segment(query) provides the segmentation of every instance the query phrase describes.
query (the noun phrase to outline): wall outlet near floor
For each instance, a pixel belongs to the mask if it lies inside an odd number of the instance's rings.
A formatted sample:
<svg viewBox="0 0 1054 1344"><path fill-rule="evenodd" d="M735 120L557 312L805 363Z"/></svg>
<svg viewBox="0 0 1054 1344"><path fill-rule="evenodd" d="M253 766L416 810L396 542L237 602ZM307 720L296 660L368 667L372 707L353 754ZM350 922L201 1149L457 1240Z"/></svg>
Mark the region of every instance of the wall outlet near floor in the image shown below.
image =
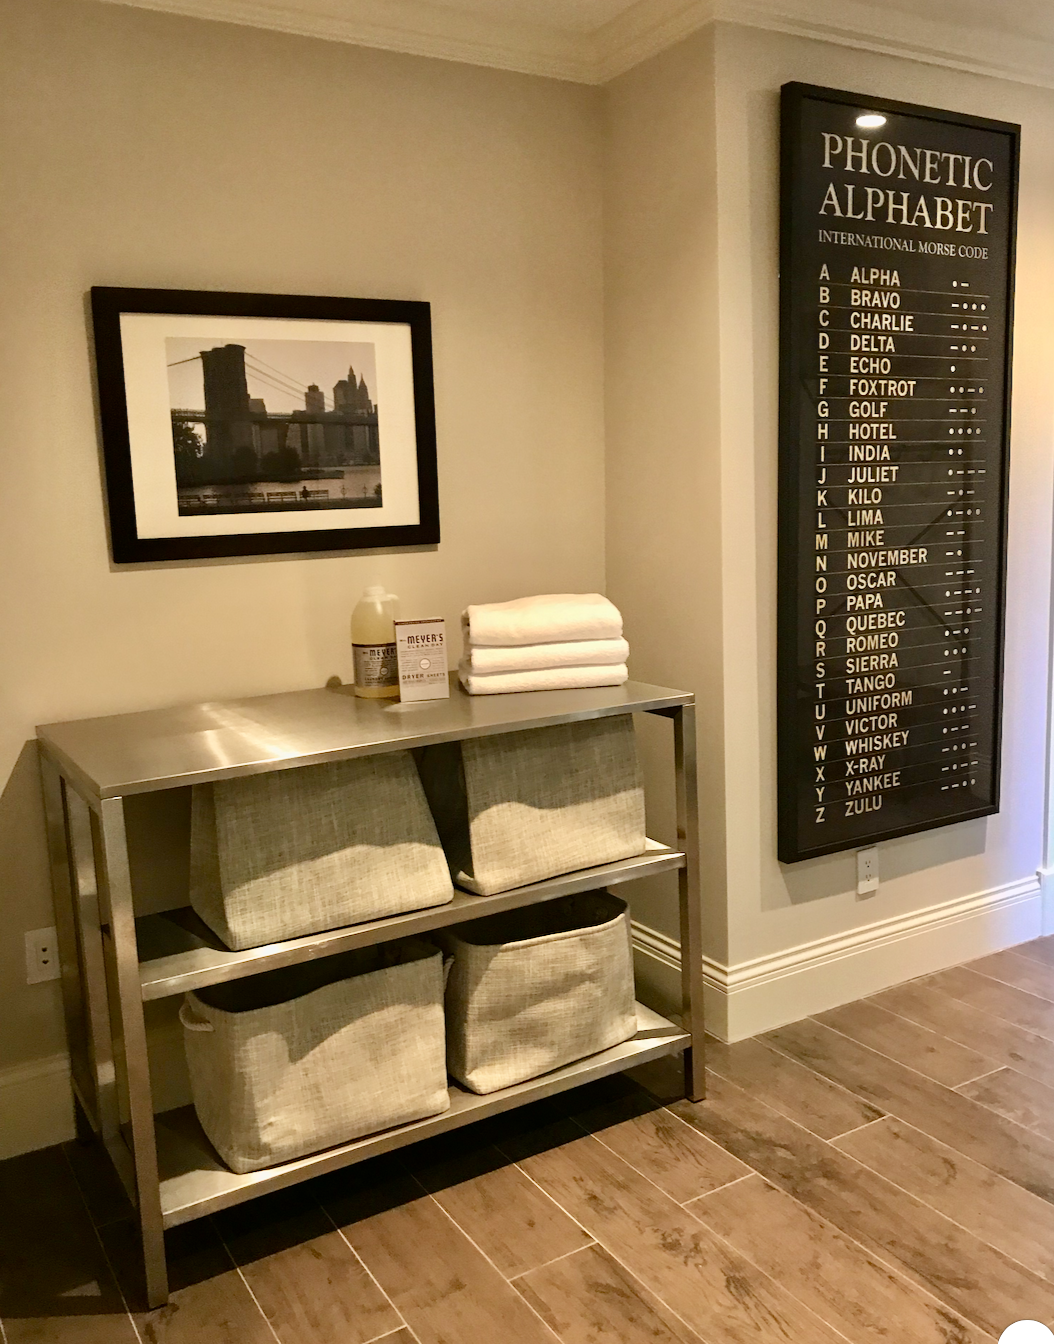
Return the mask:
<svg viewBox="0 0 1054 1344"><path fill-rule="evenodd" d="M857 851L857 895L866 895L874 893L879 887L878 849L876 845Z"/></svg>
<svg viewBox="0 0 1054 1344"><path fill-rule="evenodd" d="M53 927L26 932L25 945L27 984L35 984L60 978L60 964L57 943L56 929Z"/></svg>

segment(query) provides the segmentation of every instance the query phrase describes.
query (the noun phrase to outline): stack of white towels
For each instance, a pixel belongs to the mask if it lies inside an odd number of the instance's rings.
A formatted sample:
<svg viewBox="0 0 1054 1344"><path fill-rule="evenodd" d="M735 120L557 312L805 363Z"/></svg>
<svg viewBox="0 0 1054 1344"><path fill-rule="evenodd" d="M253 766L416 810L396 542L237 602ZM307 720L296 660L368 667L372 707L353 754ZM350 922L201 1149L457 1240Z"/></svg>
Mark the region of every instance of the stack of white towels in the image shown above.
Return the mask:
<svg viewBox="0 0 1054 1344"><path fill-rule="evenodd" d="M529 597L502 603L469 605L462 616L464 654L459 669L461 684L470 695L620 685L627 680L629 647L622 635L623 624L620 612L609 600L598 594L557 594Z"/></svg>

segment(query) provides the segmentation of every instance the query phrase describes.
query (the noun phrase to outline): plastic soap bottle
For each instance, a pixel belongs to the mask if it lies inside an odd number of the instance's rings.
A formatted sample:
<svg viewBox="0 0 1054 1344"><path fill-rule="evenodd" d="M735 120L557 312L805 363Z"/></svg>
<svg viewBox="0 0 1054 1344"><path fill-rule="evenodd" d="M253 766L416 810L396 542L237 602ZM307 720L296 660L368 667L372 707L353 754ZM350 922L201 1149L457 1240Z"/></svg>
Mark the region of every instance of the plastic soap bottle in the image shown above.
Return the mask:
<svg viewBox="0 0 1054 1344"><path fill-rule="evenodd" d="M398 599L379 584L366 588L351 617L351 637L353 649L354 691L357 696L368 698L398 698L399 684L394 627L393 623L398 615Z"/></svg>

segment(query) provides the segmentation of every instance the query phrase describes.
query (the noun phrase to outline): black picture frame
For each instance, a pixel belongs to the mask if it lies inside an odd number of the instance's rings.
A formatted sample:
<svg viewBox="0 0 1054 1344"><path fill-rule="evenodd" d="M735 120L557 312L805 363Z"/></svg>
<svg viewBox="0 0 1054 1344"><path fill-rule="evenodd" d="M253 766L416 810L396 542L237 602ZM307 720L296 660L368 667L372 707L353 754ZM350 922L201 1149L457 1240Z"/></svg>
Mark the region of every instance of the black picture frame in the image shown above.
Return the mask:
<svg viewBox="0 0 1054 1344"><path fill-rule="evenodd" d="M114 564L438 545L440 536L430 305L420 301L93 286L90 296L111 553ZM327 406L327 392L306 376L274 369L251 410L217 412L217 364L212 364L213 405L178 411L172 404L163 367L169 329L186 342L213 341L241 354L241 387L246 389L248 361L239 326L228 319L241 319L254 342L296 339L310 343L328 369L345 346L368 350L367 336L376 340L373 377L382 378L380 391L345 379L342 405ZM339 477L342 497L351 472L377 486L345 499L331 497L339 467L307 466L288 443L295 430L297 446L313 441L315 461L335 457L348 464ZM263 464L262 442L281 446L282 488L268 492L254 484L244 454L249 448ZM317 404L304 410L267 412L265 396L288 398L313 392ZM223 450L243 452L238 462L242 491L222 476ZM188 469L218 479L195 498L185 484ZM188 426L179 455L172 427L177 421ZM220 372L237 384L237 354ZM187 468L187 444L199 443L198 462ZM162 420L161 396L168 398L168 430ZM391 486L386 458L390 440L393 447ZM243 441L233 450L235 422Z"/></svg>
<svg viewBox="0 0 1054 1344"><path fill-rule="evenodd" d="M787 864L998 813L999 800L1014 285L1020 128L1014 124L842 90L792 83L783 86L781 101L779 537L777 658L778 706L778 858ZM874 555L887 555L897 591L884 601L890 612L914 600L916 616L925 604L932 629L933 653L922 656L910 646L917 633L909 629L895 676L896 693L912 692L911 709L900 714L893 738L906 729L911 749L884 751L889 736L875 729L854 728L857 743L876 742L873 759L896 778L882 794L883 808L847 819L840 814L850 787L837 772L844 766L848 777L849 719L887 706L865 677L849 682L849 645L834 605L828 605L824 671L829 680L824 693L815 685L820 648L814 601L820 553L818 527L837 529L858 525L860 542L830 540L830 574L835 575L852 546L874 547ZM997 239L989 264L972 263L960 271L949 269L948 232L914 231L891 202L885 220L864 185L885 186L888 152L870 178L854 177L859 153L849 168L820 175L816 141L818 107L830 110L829 131L864 135L847 116L871 113L887 119L889 127L875 134L896 142L902 128L912 128L911 145L937 144L960 169L1002 142L992 197L1000 214L988 216ZM838 449L836 422L854 413L842 398L853 397L852 373L885 375L887 388L898 379L916 378L937 410L916 410L895 391L885 393L900 444L890 449L892 463L908 463L898 485L886 491L879 533L868 532L869 522L855 524L839 491L841 477L822 468L839 466L838 453L820 452L821 438L829 432L830 449ZM942 464L958 488L961 467L985 468L984 527L968 522L954 553L935 546L940 508L911 470L926 435L918 426L923 416L938 416L942 401L962 414L986 416L983 441L965 439L965 457L955 428L955 465ZM846 337L846 320L834 310L857 302L847 290L854 284L888 286L892 281L853 281L852 266L900 269L905 314L914 312L918 326L898 328L932 339L933 345L919 346L915 336L884 346L891 358L855 369L836 342L836 328ZM957 774L959 759L943 751L956 708L934 676L943 675L948 655L959 655L953 679L969 689L967 709L974 715L967 745L979 768ZM961 320L964 299L984 299L987 338L986 359L963 364L952 351L968 349L949 323ZM979 575L984 589L983 616L948 620L955 581L945 588L946 575ZM916 525L899 527L898 505L920 506L930 533ZM817 361L819 321L830 321L831 363ZM896 186L916 191L903 198L915 212L920 188L908 167ZM931 545L931 575L922 561L895 559L920 545ZM954 295L948 286L984 280L985 293ZM920 349L951 385L927 387L936 381L917 356ZM830 262L831 299L820 298L821 262ZM976 240L954 228L956 267L967 254L958 249ZM935 357L946 353L958 374L952 379ZM933 565L932 554L966 556ZM970 221L968 198L955 224ZM863 342L845 348L874 351L879 347ZM816 741L821 730L832 740L826 749ZM926 600L927 585L938 576L942 580ZM828 194L845 208L827 210ZM925 676L919 664L930 661L935 671ZM831 415L830 431L820 429L823 415ZM968 395L985 391L985 407ZM935 433L954 433L950 419ZM832 306L826 320L818 312L828 301ZM826 711L826 726L812 720ZM845 193L856 180L856 197ZM935 181L927 169L922 183ZM898 331L895 314L888 329ZM967 400L948 395L965 391ZM816 698L826 695L826 709Z"/></svg>

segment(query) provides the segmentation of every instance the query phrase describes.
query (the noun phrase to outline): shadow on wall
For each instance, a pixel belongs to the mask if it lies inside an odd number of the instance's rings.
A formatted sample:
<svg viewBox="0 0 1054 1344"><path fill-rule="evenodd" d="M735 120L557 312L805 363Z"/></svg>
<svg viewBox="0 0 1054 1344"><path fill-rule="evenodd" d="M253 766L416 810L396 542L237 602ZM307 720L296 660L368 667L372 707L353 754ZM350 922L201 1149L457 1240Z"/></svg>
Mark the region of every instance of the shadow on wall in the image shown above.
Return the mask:
<svg viewBox="0 0 1054 1344"><path fill-rule="evenodd" d="M0 798L0 888L11 896L18 892L18 907L28 918L32 913L51 921L50 885L37 742L33 739L24 743ZM38 905L26 901L37 891L44 899Z"/></svg>
<svg viewBox="0 0 1054 1344"><path fill-rule="evenodd" d="M5 1006L0 1018L0 1067L61 1053L66 1043L57 981L27 987L22 932L51 926L54 921L36 739L24 742L0 797L0 921L6 933L0 940L0 994Z"/></svg>
<svg viewBox="0 0 1054 1344"><path fill-rule="evenodd" d="M883 883L925 871L941 865L981 855L985 852L987 836L987 819L982 818L883 842L881 846L881 878ZM791 865L780 865L789 904L798 905L856 891L856 853L854 849ZM787 902L773 901L769 908L783 906Z"/></svg>
<svg viewBox="0 0 1054 1344"><path fill-rule="evenodd" d="M29 986L25 982L23 932L55 924L36 739L24 743L0 798L0 920L6 932L0 940L0 993L5 1007L0 1017L0 1068L61 1054L67 1048L58 981ZM186 905L188 894L190 789L180 789L161 794L143 794L126 801L130 862L138 914Z"/></svg>
<svg viewBox="0 0 1054 1344"><path fill-rule="evenodd" d="M130 873L137 916L186 906L189 898L190 828L191 789L187 787L128 796L125 801Z"/></svg>

